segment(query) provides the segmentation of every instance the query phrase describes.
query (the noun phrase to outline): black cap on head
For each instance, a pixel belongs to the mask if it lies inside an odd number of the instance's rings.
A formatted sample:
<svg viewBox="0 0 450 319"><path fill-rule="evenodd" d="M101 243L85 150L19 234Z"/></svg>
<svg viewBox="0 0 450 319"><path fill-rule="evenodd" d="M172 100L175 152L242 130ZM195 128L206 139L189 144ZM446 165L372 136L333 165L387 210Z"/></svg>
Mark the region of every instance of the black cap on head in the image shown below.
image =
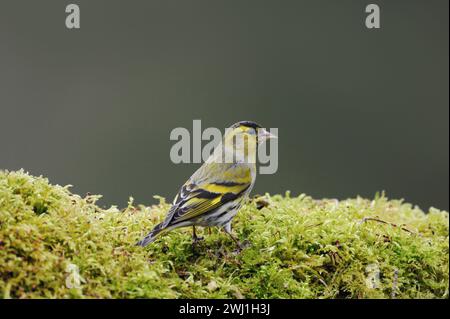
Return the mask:
<svg viewBox="0 0 450 319"><path fill-rule="evenodd" d="M241 121L233 125L233 127L245 126L246 127L252 128L256 130L257 129L262 127L258 124L254 122L250 121Z"/></svg>

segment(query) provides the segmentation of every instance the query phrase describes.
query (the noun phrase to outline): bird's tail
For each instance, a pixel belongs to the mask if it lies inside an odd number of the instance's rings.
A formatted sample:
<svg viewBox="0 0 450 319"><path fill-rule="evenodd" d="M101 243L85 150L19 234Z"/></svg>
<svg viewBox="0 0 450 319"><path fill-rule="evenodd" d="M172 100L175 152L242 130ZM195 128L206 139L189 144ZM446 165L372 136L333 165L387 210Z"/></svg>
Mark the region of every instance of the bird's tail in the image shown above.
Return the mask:
<svg viewBox="0 0 450 319"><path fill-rule="evenodd" d="M137 243L137 245L144 247L156 240L157 237L161 234L165 232L166 228L161 223L157 225L156 225L152 231L150 233Z"/></svg>

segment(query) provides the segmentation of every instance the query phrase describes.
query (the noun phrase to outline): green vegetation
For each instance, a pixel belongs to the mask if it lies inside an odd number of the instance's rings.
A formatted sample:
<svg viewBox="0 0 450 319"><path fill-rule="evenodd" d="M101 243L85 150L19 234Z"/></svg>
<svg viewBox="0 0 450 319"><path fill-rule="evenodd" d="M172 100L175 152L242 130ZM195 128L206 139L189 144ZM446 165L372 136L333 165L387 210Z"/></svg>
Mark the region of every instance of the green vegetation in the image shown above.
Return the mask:
<svg viewBox="0 0 450 319"><path fill-rule="evenodd" d="M0 171L0 296L6 298L352 298L448 298L449 282L449 214L432 208L426 215L418 208L398 200L388 200L383 194L372 200L360 198L344 200L316 200L304 195L292 198L288 192L283 196L261 196L252 200L240 211L233 224L235 232L242 241L247 240L252 244L238 254L233 241L219 229L212 229L212 235L204 229L205 240L192 247L191 228L175 230L162 237L146 248L135 246L136 241L163 218L169 206L163 198L157 197L160 203L149 207L134 204L131 198L128 207L122 210L112 207L105 210L95 204L99 196L88 195L84 197L70 193L69 188L52 185L44 178L31 176L22 172Z"/></svg>

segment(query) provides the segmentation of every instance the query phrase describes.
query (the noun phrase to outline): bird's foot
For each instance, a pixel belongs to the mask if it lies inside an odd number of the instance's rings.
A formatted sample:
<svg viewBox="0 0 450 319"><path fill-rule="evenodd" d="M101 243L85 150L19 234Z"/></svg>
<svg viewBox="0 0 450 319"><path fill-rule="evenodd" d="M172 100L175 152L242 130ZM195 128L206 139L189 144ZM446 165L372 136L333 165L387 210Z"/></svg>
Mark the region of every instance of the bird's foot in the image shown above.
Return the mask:
<svg viewBox="0 0 450 319"><path fill-rule="evenodd" d="M235 254L240 254L242 251L243 250L251 246L251 243L247 240L245 240L245 241L241 243L240 241L236 241L237 248L232 252Z"/></svg>
<svg viewBox="0 0 450 319"><path fill-rule="evenodd" d="M193 237L192 242L193 245L195 245L204 240L204 237L203 237L195 236L197 237Z"/></svg>
<svg viewBox="0 0 450 319"><path fill-rule="evenodd" d="M204 239L203 237L197 236L196 230L194 225L193 227L193 231L192 236L193 242L193 246L197 245L196 244Z"/></svg>

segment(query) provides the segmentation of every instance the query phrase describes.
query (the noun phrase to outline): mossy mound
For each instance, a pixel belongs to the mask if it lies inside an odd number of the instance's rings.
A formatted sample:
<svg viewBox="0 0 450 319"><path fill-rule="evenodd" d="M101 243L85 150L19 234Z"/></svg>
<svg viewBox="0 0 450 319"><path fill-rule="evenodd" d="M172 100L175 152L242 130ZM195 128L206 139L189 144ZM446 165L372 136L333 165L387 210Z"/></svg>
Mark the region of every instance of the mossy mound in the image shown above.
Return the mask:
<svg viewBox="0 0 450 319"><path fill-rule="evenodd" d="M304 195L293 197L289 195L262 196L251 201L240 211L233 224L235 232L242 241L247 240L252 244L238 254L233 240L217 229L212 229L211 236L204 230L205 240L193 248L190 228L176 230L162 237L145 249L134 244L163 218L169 206L161 197L159 204L149 207L135 206L131 199L127 208L120 210L114 207L104 210L94 203L100 196L81 197L70 192L67 187L51 185L45 178L31 176L21 171L17 172L0 171L0 296L7 298L207 298L448 298L449 280L449 217L447 212L432 209L426 214L418 208L398 200L389 200L382 195L370 200L359 198L340 201L334 200L316 200Z"/></svg>

